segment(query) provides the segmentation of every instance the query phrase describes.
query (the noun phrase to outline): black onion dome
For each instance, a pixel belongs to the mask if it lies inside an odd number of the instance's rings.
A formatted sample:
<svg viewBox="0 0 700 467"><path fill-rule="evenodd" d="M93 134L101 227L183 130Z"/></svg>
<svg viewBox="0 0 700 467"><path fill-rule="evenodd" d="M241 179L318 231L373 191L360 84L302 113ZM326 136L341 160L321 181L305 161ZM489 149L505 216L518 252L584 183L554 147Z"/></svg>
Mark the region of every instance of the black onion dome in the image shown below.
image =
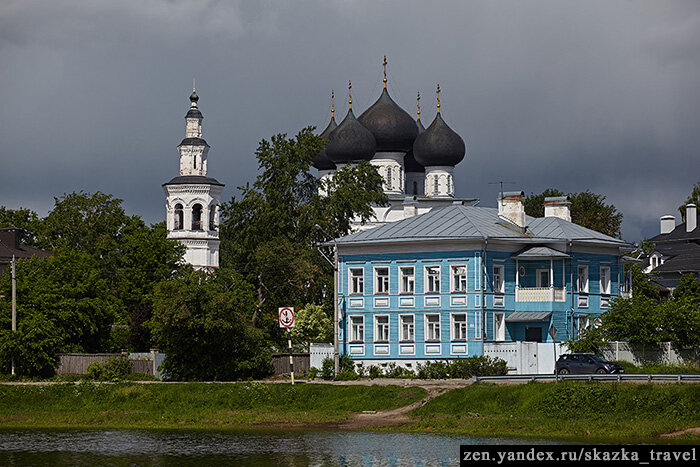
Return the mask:
<svg viewBox="0 0 700 467"><path fill-rule="evenodd" d="M186 118L203 118L202 114L198 108L196 107L191 107L188 111L186 115Z"/></svg>
<svg viewBox="0 0 700 467"><path fill-rule="evenodd" d="M434 120L425 132L421 133L416 139L413 146L414 156L417 162L425 167L434 166L454 166L463 160L466 150L464 140L446 124L438 111Z"/></svg>
<svg viewBox="0 0 700 467"><path fill-rule="evenodd" d="M313 157L312 162L314 167L319 170L335 170L336 168L335 164L329 160L326 154L326 149L325 147ZM336 122L334 117L332 117L329 123L324 131L319 134L319 137L322 138L328 142L330 135L334 129L338 126Z"/></svg>
<svg viewBox="0 0 700 467"><path fill-rule="evenodd" d="M410 115L395 103L388 93L385 87L378 100L361 115L358 120L364 126L371 131L376 141L377 151L396 152L406 152L410 150L418 133L415 121Z"/></svg>
<svg viewBox="0 0 700 467"><path fill-rule="evenodd" d="M404 164L405 172L413 172L424 173L426 169L416 161L413 151L412 147L407 153L404 159ZM425 129L419 117L416 123L418 130L419 135L425 131Z"/></svg>
<svg viewBox="0 0 700 467"><path fill-rule="evenodd" d="M192 94L190 96L190 101L194 103L198 102L199 98L196 92L196 91L193 90Z"/></svg>
<svg viewBox="0 0 700 467"><path fill-rule="evenodd" d="M374 137L370 131L358 122L350 108L344 120L330 133L329 142L325 149L326 155L330 161L336 164L342 164L359 161L370 161L376 152L376 142Z"/></svg>

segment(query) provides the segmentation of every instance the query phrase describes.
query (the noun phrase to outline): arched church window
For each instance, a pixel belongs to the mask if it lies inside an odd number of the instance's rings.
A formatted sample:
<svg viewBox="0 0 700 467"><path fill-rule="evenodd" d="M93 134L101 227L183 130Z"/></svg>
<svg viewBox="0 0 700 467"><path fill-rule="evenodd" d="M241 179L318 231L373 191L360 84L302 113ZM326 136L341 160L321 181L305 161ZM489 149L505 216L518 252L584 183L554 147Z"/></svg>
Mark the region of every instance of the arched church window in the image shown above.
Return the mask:
<svg viewBox="0 0 700 467"><path fill-rule="evenodd" d="M434 179L434 187L433 191L435 195L439 194L439 181L438 176L435 176Z"/></svg>
<svg viewBox="0 0 700 467"><path fill-rule="evenodd" d="M179 203L175 206L174 226L174 230L182 230L184 225L184 222L183 205Z"/></svg>
<svg viewBox="0 0 700 467"><path fill-rule="evenodd" d="M192 209L192 230L202 230L202 206L199 204L195 204Z"/></svg>
<svg viewBox="0 0 700 467"><path fill-rule="evenodd" d="M413 193L411 194L418 194L418 185L417 181L413 181Z"/></svg>
<svg viewBox="0 0 700 467"><path fill-rule="evenodd" d="M209 230L211 231L215 231L217 226L215 220L217 204L213 204L210 208L209 213Z"/></svg>
<svg viewBox="0 0 700 467"><path fill-rule="evenodd" d="M387 174L386 181L387 189L390 190L392 189L392 169L393 168L389 167L387 169Z"/></svg>
<svg viewBox="0 0 700 467"><path fill-rule="evenodd" d="M197 156L195 156L197 155L193 156L193 168L196 169L197 167Z"/></svg>

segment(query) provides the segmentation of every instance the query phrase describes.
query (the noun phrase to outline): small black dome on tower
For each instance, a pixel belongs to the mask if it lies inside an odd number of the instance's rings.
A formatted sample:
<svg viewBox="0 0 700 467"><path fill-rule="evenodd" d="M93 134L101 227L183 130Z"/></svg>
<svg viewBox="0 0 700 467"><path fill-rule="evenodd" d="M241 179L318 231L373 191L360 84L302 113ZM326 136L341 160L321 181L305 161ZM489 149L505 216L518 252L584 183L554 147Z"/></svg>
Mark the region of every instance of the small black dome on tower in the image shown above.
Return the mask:
<svg viewBox="0 0 700 467"><path fill-rule="evenodd" d="M377 144L377 151L396 152L406 152L410 150L414 141L418 134L416 123L410 115L393 101L385 87L378 100L359 117L359 122L372 132Z"/></svg>
<svg viewBox="0 0 700 467"><path fill-rule="evenodd" d="M446 124L438 111L434 120L428 128L416 138L413 147L414 156L417 162L425 167L434 166L454 166L463 160L466 152L466 148L463 139Z"/></svg>
<svg viewBox="0 0 700 467"><path fill-rule="evenodd" d="M326 148L324 148L320 151L313 157L312 162L314 167L319 170L335 170L336 168L335 164L329 159L326 153ZM328 142L331 134L334 129L338 127L336 122L334 116L332 116L330 121L325 130L319 134L319 137L322 138Z"/></svg>
<svg viewBox="0 0 700 467"><path fill-rule="evenodd" d="M375 153L376 149L376 142L374 137L370 131L358 122L350 108L345 118L331 133L329 138L329 142L325 148L328 159L335 164L343 164L352 162L365 161L371 160Z"/></svg>
<svg viewBox="0 0 700 467"><path fill-rule="evenodd" d="M197 103L199 99L199 98L195 90L193 90L193 91L189 98L192 103Z"/></svg>

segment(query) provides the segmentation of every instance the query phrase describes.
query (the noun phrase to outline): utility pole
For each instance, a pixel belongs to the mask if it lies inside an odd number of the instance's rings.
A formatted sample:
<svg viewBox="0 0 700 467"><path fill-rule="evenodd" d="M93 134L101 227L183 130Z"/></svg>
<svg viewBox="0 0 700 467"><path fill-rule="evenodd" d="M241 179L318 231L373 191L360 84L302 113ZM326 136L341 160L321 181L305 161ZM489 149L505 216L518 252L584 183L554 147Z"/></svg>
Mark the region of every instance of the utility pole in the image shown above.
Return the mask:
<svg viewBox="0 0 700 467"><path fill-rule="evenodd" d="M11 271L12 293L12 305L11 309L12 317L11 316L12 324L11 324L13 335L16 331L16 280L15 257L13 254L11 265ZM15 371L14 352L11 361L11 374L15 376Z"/></svg>
<svg viewBox="0 0 700 467"><path fill-rule="evenodd" d="M333 286L334 290L334 363L335 375L338 375L339 371L339 317L338 294L338 253L337 244L334 239L334 282Z"/></svg>

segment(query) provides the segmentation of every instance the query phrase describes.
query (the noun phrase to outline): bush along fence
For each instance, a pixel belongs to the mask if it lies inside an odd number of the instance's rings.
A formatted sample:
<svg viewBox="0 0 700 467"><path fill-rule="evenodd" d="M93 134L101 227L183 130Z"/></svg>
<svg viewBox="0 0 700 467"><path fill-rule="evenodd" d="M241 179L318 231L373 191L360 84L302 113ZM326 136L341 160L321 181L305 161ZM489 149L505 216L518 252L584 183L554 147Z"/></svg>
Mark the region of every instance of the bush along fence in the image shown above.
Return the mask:
<svg viewBox="0 0 700 467"><path fill-rule="evenodd" d="M130 362L130 369L129 373L142 373L162 379L163 375L159 370L160 365L164 362L166 355L155 350L150 352L136 353L97 353L93 354L79 353L73 353L59 354L59 364L57 368L56 373L60 375L88 375L95 376L95 369L99 366L105 368L115 364L111 363L120 357L124 357Z"/></svg>
<svg viewBox="0 0 700 467"><path fill-rule="evenodd" d="M334 375L334 362L332 358L327 358L323 360L321 368L311 367L309 374L310 379L318 377L328 380L332 379L341 380L353 380L361 378L407 378L430 379L467 379L476 376L497 376L506 375L508 371L507 363L499 358L493 358L486 356L478 356L449 360L426 361L425 363L418 363L415 371L392 363L382 366L357 364L349 357L344 355L340 357L339 374Z"/></svg>

